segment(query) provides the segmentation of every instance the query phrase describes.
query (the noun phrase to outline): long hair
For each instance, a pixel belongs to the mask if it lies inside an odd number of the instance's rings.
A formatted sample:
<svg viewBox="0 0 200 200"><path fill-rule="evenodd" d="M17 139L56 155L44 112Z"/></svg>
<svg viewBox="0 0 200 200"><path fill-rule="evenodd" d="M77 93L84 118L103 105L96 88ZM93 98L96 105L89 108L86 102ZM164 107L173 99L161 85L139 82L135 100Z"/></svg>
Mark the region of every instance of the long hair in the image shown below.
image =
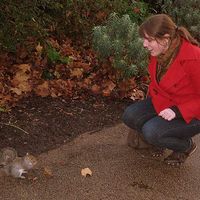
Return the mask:
<svg viewBox="0 0 200 200"><path fill-rule="evenodd" d="M186 28L182 26L178 27L174 22L168 15L164 14L156 14L158 15L153 15L148 18L147 19L147 20L142 23L139 28L139 35L144 38L145 38L145 34L146 34L151 37L158 39L163 39L165 36L165 34L168 34L170 38L171 39L175 38L178 36L180 36L193 44L199 46L199 45L198 41L194 38L192 36Z"/></svg>

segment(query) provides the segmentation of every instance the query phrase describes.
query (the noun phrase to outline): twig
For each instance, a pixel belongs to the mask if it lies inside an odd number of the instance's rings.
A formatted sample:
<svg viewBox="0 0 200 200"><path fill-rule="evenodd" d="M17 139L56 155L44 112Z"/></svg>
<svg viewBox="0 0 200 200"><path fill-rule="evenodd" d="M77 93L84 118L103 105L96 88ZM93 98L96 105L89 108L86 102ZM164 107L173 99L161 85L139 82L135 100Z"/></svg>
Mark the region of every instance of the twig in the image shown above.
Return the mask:
<svg viewBox="0 0 200 200"><path fill-rule="evenodd" d="M27 134L30 134L28 132L17 126L13 124L9 123L4 123L0 122L1 125L4 125L13 127L22 131Z"/></svg>

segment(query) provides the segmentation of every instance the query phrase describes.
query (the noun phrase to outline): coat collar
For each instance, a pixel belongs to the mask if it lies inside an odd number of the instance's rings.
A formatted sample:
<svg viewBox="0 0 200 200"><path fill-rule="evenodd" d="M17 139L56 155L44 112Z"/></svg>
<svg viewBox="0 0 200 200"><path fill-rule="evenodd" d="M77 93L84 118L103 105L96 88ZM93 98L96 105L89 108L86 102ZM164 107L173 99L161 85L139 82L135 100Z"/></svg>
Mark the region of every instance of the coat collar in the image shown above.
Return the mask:
<svg viewBox="0 0 200 200"><path fill-rule="evenodd" d="M174 85L185 76L186 76L186 74L183 68L182 66L181 68L181 63L185 60L195 59L199 57L200 60L200 48L197 47L191 44L185 40L183 40L178 54L174 61L171 64L166 73L162 78L159 83L156 81L156 74L157 58L155 57L151 57L150 72L152 81L154 81L160 87L164 89L166 89ZM196 48L198 49L197 52L197 54L195 50ZM199 50L199 54L198 52Z"/></svg>

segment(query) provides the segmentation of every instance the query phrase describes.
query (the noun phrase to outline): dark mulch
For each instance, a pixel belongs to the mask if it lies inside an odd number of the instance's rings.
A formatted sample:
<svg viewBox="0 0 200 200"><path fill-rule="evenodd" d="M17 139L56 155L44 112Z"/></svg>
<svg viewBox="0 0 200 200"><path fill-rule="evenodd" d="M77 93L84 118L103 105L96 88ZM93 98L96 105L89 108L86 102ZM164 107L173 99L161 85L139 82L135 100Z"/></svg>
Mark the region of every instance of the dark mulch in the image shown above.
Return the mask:
<svg viewBox="0 0 200 200"><path fill-rule="evenodd" d="M58 147L70 141L81 133L90 132L91 134L95 133L105 127L113 126L121 121L121 117L125 107L132 102L112 100L101 98L96 99L91 97L88 101L72 100L71 101L58 98L54 98L46 97L48 98L36 97L35 96L24 99L19 102L17 106L7 113L0 112L0 149L4 147L14 147L21 156L28 152L36 155L41 153Z"/></svg>

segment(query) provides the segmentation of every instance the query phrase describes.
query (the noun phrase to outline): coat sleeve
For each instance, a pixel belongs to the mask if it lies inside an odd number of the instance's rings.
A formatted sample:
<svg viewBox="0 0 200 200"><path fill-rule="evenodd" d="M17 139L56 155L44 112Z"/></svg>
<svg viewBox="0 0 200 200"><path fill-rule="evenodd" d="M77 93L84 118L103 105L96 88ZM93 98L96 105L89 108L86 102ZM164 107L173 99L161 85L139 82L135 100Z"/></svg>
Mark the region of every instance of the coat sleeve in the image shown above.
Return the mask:
<svg viewBox="0 0 200 200"><path fill-rule="evenodd" d="M179 109L183 117L188 124L193 118L200 119L200 59L196 60L188 60L184 62L183 66L185 71L188 75L191 82L191 86L193 87L194 91L192 95L194 97L195 95L195 98L192 98L188 101L180 105L178 105L178 109Z"/></svg>

